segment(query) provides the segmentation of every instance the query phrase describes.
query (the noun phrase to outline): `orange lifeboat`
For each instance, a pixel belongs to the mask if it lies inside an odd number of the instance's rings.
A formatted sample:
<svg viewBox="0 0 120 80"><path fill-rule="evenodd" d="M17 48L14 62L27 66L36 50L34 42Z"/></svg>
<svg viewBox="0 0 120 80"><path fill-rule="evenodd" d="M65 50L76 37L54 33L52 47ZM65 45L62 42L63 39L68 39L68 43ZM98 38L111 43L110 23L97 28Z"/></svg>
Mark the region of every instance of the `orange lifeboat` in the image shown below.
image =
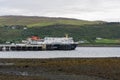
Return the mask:
<svg viewBox="0 0 120 80"><path fill-rule="evenodd" d="M32 35L31 40L35 40L36 41L41 39L37 36L33 36Z"/></svg>

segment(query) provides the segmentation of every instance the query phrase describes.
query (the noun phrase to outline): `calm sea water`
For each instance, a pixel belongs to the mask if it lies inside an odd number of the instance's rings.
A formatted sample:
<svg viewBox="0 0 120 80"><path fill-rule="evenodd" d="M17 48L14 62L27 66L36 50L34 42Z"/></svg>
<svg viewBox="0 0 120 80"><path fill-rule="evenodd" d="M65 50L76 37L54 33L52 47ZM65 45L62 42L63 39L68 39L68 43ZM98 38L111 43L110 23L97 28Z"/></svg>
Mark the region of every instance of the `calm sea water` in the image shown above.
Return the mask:
<svg viewBox="0 0 120 80"><path fill-rule="evenodd" d="M77 47L76 50L70 51L17 51L19 52L11 51L7 52L7 51L0 52L0 58L83 58L94 57L92 58L101 57L120 57L120 47Z"/></svg>

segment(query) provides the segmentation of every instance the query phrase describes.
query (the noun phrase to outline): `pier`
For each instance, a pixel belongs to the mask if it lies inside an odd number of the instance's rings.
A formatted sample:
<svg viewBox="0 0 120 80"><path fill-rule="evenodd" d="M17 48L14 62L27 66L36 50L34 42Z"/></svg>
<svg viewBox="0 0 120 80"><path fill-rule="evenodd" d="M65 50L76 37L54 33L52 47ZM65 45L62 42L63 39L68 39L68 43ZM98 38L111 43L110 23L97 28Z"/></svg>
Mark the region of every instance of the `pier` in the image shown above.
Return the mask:
<svg viewBox="0 0 120 80"><path fill-rule="evenodd" d="M45 46L41 45L0 45L0 51L38 51L46 49L45 48Z"/></svg>

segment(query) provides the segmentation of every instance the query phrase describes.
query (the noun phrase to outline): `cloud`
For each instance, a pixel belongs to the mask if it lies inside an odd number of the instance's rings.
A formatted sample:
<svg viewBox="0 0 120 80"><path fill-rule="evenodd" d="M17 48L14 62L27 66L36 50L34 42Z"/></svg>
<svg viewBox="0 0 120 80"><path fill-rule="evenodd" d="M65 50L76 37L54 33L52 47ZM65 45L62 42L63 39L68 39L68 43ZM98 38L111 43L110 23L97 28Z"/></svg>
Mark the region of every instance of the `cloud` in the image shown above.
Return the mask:
<svg viewBox="0 0 120 80"><path fill-rule="evenodd" d="M43 16L64 17L75 18L89 20L98 20L115 21L119 21L120 19L120 4L119 6L120 0L23 0L0 0L0 15L20 15L37 16Z"/></svg>
<svg viewBox="0 0 120 80"><path fill-rule="evenodd" d="M11 9L7 8L0 8L0 14L3 15L10 14L8 15L17 14L15 15L22 13L24 11L17 9L13 9L9 8Z"/></svg>

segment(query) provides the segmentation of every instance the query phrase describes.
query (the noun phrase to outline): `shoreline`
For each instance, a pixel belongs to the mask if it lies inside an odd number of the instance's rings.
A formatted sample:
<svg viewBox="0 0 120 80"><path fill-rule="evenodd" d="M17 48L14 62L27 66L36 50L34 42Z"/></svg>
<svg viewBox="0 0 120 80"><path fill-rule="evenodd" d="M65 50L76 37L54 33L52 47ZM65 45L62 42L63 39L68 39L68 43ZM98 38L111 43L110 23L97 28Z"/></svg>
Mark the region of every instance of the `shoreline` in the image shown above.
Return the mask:
<svg viewBox="0 0 120 80"><path fill-rule="evenodd" d="M34 80L120 80L120 57L112 57L110 58L63 58L45 59L0 59L0 79L7 80L27 80L25 79ZM7 79L6 77L7 75Z"/></svg>
<svg viewBox="0 0 120 80"><path fill-rule="evenodd" d="M80 44L76 47L120 47L119 43L118 45L116 44L117 45L110 44L106 45L108 44Z"/></svg>

